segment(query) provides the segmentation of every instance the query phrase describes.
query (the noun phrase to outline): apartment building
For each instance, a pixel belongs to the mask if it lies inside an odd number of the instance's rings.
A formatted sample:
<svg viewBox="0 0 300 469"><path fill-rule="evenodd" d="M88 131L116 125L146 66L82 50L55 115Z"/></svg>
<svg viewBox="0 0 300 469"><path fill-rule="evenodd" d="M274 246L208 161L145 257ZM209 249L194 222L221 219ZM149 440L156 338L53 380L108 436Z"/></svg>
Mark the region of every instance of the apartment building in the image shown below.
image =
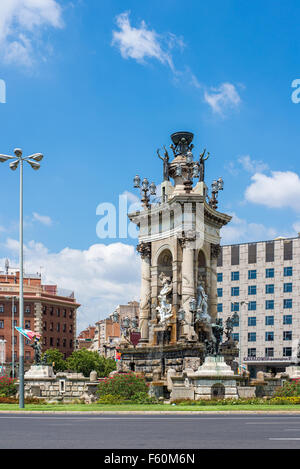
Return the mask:
<svg viewBox="0 0 300 469"><path fill-rule="evenodd" d="M253 378L259 370L273 372L284 371L285 367L291 364L297 353L297 347L300 336L300 307L299 298L300 276L300 237L286 239L281 237L273 240L229 245L222 245L218 260L217 276L218 316L222 319L224 328L227 318L237 312L239 319L234 327L233 338L240 344L242 363L246 365Z"/></svg>
<svg viewBox="0 0 300 469"><path fill-rule="evenodd" d="M80 305L75 300L73 292L61 289L56 285L42 285L41 274L28 274L24 273L24 327L39 333L42 337L42 350L44 351L50 348L56 348L62 352L64 357L68 357L75 349L76 339L76 315L77 309ZM3 349L3 344L5 344L5 357L4 361L9 368L12 361L12 354L14 354L14 361L17 365L19 354L19 333L13 328L19 325L19 283L20 277L18 269L12 269L6 264L4 271L0 271L0 339ZM25 366L33 362L34 356L34 352L29 342L25 339L24 354Z"/></svg>

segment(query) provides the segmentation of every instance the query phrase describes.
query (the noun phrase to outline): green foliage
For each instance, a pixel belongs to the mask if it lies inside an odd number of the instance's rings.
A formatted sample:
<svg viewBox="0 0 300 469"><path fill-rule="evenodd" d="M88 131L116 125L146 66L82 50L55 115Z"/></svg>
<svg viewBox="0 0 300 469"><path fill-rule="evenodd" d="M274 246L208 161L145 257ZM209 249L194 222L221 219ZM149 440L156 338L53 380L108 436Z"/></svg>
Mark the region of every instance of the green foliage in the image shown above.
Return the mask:
<svg viewBox="0 0 300 469"><path fill-rule="evenodd" d="M300 383L297 379L292 381L286 381L281 387L277 389L274 395L274 397L296 397L300 396Z"/></svg>
<svg viewBox="0 0 300 469"><path fill-rule="evenodd" d="M126 403L125 399L121 397L116 395L106 394L107 395L100 396L99 401L98 399L97 404L106 404L115 405L122 404Z"/></svg>
<svg viewBox="0 0 300 469"><path fill-rule="evenodd" d="M106 395L110 395L117 396L126 400L131 400L139 393L143 393L144 397L148 394L148 387L146 383L144 378L138 376L133 373L118 373L111 377L105 379L99 383L97 393L101 399L101 397Z"/></svg>
<svg viewBox="0 0 300 469"><path fill-rule="evenodd" d="M63 357L63 354L57 349L47 349L42 356L42 361L46 355L46 363L49 365L53 365L54 372L61 372L66 370L67 366L66 367L66 362Z"/></svg>
<svg viewBox="0 0 300 469"><path fill-rule="evenodd" d="M108 374L116 369L116 362L112 359L101 356L96 352L85 349L81 349L73 352L71 356L66 360L66 369L74 371L78 373L83 373L84 376L88 377L91 371L95 370L99 377L103 377L108 376Z"/></svg>
<svg viewBox="0 0 300 469"><path fill-rule="evenodd" d="M11 378L6 375L0 377L0 397L7 397L14 396L17 392L16 379Z"/></svg>

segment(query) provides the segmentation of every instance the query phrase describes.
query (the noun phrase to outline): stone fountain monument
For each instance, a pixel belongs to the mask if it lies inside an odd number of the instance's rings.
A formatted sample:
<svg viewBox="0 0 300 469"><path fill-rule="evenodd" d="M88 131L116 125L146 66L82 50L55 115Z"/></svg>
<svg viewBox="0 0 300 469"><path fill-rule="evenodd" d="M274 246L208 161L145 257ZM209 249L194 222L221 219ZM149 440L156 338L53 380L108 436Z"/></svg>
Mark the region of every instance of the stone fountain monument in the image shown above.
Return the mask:
<svg viewBox="0 0 300 469"><path fill-rule="evenodd" d="M171 135L173 160L165 146L163 157L158 149L157 154L163 162L163 177L159 202L151 202L155 194L156 186L138 176L134 177L134 185L141 190L142 210L127 214L130 220L139 227L139 242L137 250L141 256L141 284L139 325L141 337L137 347L125 346L120 349L121 357L118 368L144 373L149 380L170 387L170 376L182 377L186 371L192 373L202 366L211 368L215 364L215 371L222 369L227 376L232 376L223 358L219 357L216 362L215 356L219 354L220 340L220 325L217 320L217 260L220 250L220 229L230 221L232 217L217 210L219 191L223 190L223 182L221 178L212 182L210 196L205 181L205 164L210 155L204 150L196 160L192 152L194 135L190 132L177 132ZM233 345L232 352L226 350L226 359L230 360L238 354Z"/></svg>

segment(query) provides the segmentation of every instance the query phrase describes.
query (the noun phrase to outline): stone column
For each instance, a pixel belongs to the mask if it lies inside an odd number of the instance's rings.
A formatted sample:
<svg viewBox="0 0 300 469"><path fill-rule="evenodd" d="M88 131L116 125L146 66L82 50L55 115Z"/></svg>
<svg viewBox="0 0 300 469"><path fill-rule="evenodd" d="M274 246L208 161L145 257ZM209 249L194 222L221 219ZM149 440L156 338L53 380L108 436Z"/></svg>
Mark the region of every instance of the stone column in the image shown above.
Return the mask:
<svg viewBox="0 0 300 469"><path fill-rule="evenodd" d="M217 316L217 301L218 303L217 296L217 260L219 253L220 249L220 245L215 244L211 244L211 263L210 270L211 276L210 274L211 279L210 286L210 310L209 312L213 321L214 323Z"/></svg>
<svg viewBox="0 0 300 469"><path fill-rule="evenodd" d="M142 346L148 344L149 340L149 322L150 318L151 298L151 244L142 242L137 246L137 250L141 256L141 282L140 303L139 326L141 337L139 344Z"/></svg>
<svg viewBox="0 0 300 469"><path fill-rule="evenodd" d="M195 254L194 246L195 236L191 234L192 235L185 235L180 241L182 248L182 271L181 269L182 277L182 307L185 312L185 323L183 326L183 334L187 340L193 340L195 337L195 333L194 328L192 325L193 318L193 314L191 313L189 303L191 298L195 296L195 287L194 264L194 252Z"/></svg>

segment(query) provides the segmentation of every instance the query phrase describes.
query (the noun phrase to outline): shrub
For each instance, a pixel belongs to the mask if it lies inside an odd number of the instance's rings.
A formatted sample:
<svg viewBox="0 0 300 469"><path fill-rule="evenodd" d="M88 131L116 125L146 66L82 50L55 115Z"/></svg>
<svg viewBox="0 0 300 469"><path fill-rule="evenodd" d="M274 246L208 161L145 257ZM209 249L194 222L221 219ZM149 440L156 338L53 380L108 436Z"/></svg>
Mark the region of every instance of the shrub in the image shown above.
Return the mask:
<svg viewBox="0 0 300 469"><path fill-rule="evenodd" d="M300 383L297 381L286 381L281 387L277 388L276 393L275 391L274 397L296 397L300 396Z"/></svg>
<svg viewBox="0 0 300 469"><path fill-rule="evenodd" d="M88 377L91 371L96 371L99 377L103 377L108 376L108 374L116 369L116 362L112 359L101 356L96 352L84 349L74 351L70 357L66 361L66 365L67 369L74 371L78 373L82 372L84 376Z"/></svg>
<svg viewBox="0 0 300 469"><path fill-rule="evenodd" d="M118 404L122 404L126 402L124 399L119 396L115 395L108 394L101 396L97 402L99 404L109 404L113 405Z"/></svg>
<svg viewBox="0 0 300 469"><path fill-rule="evenodd" d="M16 381L18 381L5 375L0 377L0 397L5 397L14 396L17 392L17 390Z"/></svg>
<svg viewBox="0 0 300 469"><path fill-rule="evenodd" d="M148 387L146 383L144 378L138 376L133 373L118 373L111 377L105 379L99 383L97 393L99 397L107 395L111 395L118 396L126 400L130 400L138 393L148 394Z"/></svg>

